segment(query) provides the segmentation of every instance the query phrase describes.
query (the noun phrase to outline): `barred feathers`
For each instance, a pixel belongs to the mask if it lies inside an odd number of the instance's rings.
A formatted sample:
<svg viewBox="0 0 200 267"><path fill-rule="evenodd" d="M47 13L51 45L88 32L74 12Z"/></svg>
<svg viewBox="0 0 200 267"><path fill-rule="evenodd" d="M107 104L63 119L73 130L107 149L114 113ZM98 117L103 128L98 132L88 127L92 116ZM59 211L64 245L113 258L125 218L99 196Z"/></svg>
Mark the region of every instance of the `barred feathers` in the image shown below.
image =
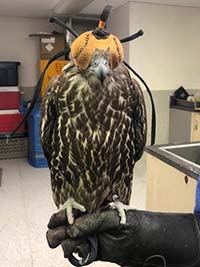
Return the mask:
<svg viewBox="0 0 200 267"><path fill-rule="evenodd" d="M121 201L128 205L131 193L134 163L142 156L146 140L146 115L144 101L142 93L138 84L130 78L129 74L125 67L121 65L110 71L102 84L93 72L89 70L79 71L75 65L71 64L65 68L64 73L59 77L55 77L49 84L45 98L43 100L41 114L41 142L48 162L51 175L51 181L54 201L58 207L66 201L69 197L73 197L77 202L85 206L89 213L99 207L104 203L110 201L114 193L118 194Z"/></svg>

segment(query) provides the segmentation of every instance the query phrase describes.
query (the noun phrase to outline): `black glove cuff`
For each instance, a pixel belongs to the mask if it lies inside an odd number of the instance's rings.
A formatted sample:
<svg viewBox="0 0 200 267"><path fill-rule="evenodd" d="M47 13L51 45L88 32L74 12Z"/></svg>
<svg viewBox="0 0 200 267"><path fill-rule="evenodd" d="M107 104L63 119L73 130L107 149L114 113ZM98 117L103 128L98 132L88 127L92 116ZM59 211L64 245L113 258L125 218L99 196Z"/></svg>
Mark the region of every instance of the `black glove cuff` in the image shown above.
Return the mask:
<svg viewBox="0 0 200 267"><path fill-rule="evenodd" d="M116 239L108 233L99 236L99 241L100 245L99 250L99 259L105 261L110 261L121 265L139 267L147 266L158 267L168 266L179 267L200 267L200 216L189 214L172 214L130 210L127 213L127 229L125 225L120 231L121 235L117 235Z"/></svg>

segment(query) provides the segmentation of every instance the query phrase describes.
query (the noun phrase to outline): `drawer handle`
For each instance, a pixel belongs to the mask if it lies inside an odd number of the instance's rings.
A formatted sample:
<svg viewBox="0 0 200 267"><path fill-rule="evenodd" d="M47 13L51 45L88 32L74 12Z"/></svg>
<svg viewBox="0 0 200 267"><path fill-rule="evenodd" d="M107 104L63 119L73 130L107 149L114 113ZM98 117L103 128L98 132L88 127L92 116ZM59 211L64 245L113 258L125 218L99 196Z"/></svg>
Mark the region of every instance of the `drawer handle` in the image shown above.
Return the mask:
<svg viewBox="0 0 200 267"><path fill-rule="evenodd" d="M188 180L188 176L185 176L184 179L185 183L188 184L189 178Z"/></svg>
<svg viewBox="0 0 200 267"><path fill-rule="evenodd" d="M198 121L196 119L194 126L194 130L198 130Z"/></svg>

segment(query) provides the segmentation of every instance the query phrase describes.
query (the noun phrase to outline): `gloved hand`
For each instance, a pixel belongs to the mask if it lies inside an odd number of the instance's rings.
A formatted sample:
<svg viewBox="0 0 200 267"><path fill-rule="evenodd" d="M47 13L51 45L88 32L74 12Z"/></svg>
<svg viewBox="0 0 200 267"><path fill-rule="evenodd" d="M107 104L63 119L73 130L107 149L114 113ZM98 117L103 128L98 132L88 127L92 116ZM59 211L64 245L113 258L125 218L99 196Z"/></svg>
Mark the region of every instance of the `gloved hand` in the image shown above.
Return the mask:
<svg viewBox="0 0 200 267"><path fill-rule="evenodd" d="M121 259L121 255L123 257L126 255L119 254L122 245L127 246L131 243L131 238L129 238L133 227L134 230L134 224L130 225L131 222L121 226L119 217L118 212L113 210L109 210L102 212L99 210L90 215L86 215L76 219L75 224L67 226L66 212L67 211L63 210L51 216L48 226L47 239L50 247L54 248L61 244L66 258L69 258L72 252L78 252L80 257L86 258L90 250L90 245L86 239L85 241L85 237L95 233L97 235L98 245L98 251L97 255L96 260L117 262L118 263L124 262L124 259ZM127 251L127 258L130 251ZM118 253L118 259L115 258ZM109 256L113 255L113 259ZM135 221L134 223L139 223Z"/></svg>
<svg viewBox="0 0 200 267"><path fill-rule="evenodd" d="M48 225L49 229L47 233L47 239L50 247L54 248L61 244L64 252L65 257L70 258L72 253L76 251L84 258L90 250L90 244L85 237L96 234L98 246L97 251L96 260L113 262L120 265L137 267L148 266L167 266L180 267L185 266L195 267L200 266L200 243L199 245L200 232L199 228L200 222L200 216L191 214L173 214L149 212L145 211L130 210L126 211L127 219L126 224L122 225L119 223L120 219L118 214L115 210L97 211L90 215L83 216L77 219L73 225L67 225L65 212L64 210L52 216Z"/></svg>

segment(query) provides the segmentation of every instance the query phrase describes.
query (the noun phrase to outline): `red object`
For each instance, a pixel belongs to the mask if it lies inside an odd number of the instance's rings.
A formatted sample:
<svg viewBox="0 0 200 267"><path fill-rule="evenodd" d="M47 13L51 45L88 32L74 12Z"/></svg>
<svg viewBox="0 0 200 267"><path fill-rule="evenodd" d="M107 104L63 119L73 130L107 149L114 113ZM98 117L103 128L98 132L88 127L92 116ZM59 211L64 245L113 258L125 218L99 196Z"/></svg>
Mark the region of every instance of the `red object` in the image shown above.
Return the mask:
<svg viewBox="0 0 200 267"><path fill-rule="evenodd" d="M0 87L0 110L13 109L19 109L20 103L20 91L18 87Z"/></svg>
<svg viewBox="0 0 200 267"><path fill-rule="evenodd" d="M12 132L23 118L23 115L18 112L20 111L16 110L1 110L0 113L0 133L8 133ZM25 126L24 124L18 129L17 133L24 133L25 131Z"/></svg>

